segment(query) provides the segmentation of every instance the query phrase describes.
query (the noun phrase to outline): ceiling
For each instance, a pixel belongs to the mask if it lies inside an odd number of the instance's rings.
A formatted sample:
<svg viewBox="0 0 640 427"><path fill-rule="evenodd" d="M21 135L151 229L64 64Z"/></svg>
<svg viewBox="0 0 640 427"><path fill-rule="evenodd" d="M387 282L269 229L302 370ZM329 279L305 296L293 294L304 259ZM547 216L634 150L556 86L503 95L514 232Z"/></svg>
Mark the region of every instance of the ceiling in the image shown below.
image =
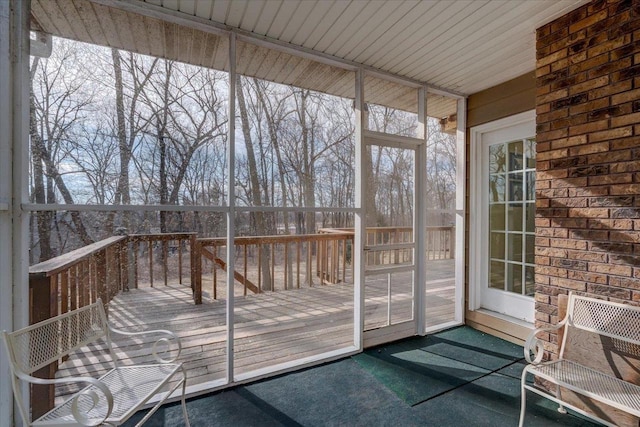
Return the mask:
<svg viewBox="0 0 640 427"><path fill-rule="evenodd" d="M235 28L242 37L237 46L238 73L351 98L354 94L352 72L335 64L358 65L420 82L461 95L468 95L519 76L535 68L535 29L582 4L587 0L227 0L32 0L32 28L63 37L181 61L222 70L228 70L228 39L220 32ZM365 82L365 100L409 111L417 111L415 88L369 76ZM427 100L427 112L436 117L446 117L455 112L455 99L431 93ZM285 50L268 49L272 43ZM310 53L320 53L316 61Z"/></svg>
<svg viewBox="0 0 640 427"><path fill-rule="evenodd" d="M533 70L535 66L535 29L587 2L581 0L337 0L143 0L147 3L248 31L255 34L317 51L467 95L495 85Z"/></svg>

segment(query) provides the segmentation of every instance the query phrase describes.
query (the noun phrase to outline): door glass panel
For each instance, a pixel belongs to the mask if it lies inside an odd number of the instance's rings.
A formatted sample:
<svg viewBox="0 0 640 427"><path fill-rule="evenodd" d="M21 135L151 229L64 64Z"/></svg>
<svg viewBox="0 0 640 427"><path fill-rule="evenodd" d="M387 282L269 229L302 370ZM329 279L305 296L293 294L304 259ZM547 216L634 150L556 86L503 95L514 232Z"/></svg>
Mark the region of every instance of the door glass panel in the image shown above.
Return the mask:
<svg viewBox="0 0 640 427"><path fill-rule="evenodd" d="M488 179L489 207L489 251L490 255L488 288L504 290L522 295L532 295L534 291L535 227L535 139L523 139L489 146L489 174ZM506 154L507 160L502 160Z"/></svg>
<svg viewBox="0 0 640 427"><path fill-rule="evenodd" d="M504 262L492 260L490 263L490 269L489 276L490 274L489 287L491 288L500 290L504 290L505 278L505 266Z"/></svg>

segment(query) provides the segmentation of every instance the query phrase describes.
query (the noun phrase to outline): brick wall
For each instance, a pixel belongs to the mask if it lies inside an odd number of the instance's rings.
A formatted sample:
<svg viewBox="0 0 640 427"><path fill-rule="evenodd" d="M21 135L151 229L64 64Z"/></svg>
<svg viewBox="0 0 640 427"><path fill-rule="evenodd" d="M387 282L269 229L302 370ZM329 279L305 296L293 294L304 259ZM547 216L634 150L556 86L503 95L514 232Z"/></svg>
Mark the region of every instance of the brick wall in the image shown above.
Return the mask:
<svg viewBox="0 0 640 427"><path fill-rule="evenodd" d="M640 0L596 0L538 29L537 34L536 108L537 118L536 319L539 327L557 321L557 295L571 291L584 292L613 300L640 302ZM550 335L548 350L556 352L555 337Z"/></svg>

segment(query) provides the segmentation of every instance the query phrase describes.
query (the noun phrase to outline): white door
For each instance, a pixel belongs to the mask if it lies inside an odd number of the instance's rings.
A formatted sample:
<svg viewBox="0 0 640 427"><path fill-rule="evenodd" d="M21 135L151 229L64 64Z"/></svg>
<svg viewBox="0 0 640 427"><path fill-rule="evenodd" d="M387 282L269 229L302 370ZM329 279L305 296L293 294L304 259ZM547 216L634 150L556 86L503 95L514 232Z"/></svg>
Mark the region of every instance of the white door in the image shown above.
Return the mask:
<svg viewBox="0 0 640 427"><path fill-rule="evenodd" d="M364 311L364 345L369 346L417 334L417 319L415 315L416 276L414 223L415 171L415 148L398 142L392 146L374 144L368 138L366 148L366 154L370 160L365 162L370 171L368 175L368 197L366 221L366 237L364 249L365 274L364 289L365 300Z"/></svg>
<svg viewBox="0 0 640 427"><path fill-rule="evenodd" d="M529 322L534 322L535 262L535 116L530 112L471 129L475 164L473 168L474 190L472 197L471 221L473 225L472 234L472 260L471 281L475 291L472 300L473 308L481 308Z"/></svg>

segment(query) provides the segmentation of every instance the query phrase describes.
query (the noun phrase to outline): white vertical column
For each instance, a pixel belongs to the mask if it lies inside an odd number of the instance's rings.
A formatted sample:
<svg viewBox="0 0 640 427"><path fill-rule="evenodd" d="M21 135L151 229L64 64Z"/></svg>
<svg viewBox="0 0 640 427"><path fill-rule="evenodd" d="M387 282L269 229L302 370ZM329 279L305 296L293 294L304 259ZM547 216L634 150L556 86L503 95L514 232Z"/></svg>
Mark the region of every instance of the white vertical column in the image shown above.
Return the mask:
<svg viewBox="0 0 640 427"><path fill-rule="evenodd" d="M364 312L364 283L365 277L364 264L364 245L366 234L366 224L365 199L367 192L366 172L363 167L366 151L364 137L365 121L366 117L364 99L364 72L359 68L356 72L355 85L355 207L355 229L353 254L354 270L354 345L361 349L363 348Z"/></svg>
<svg viewBox="0 0 640 427"><path fill-rule="evenodd" d="M466 148L465 144L466 138L466 98L459 98L457 102L457 121L456 144L456 224L455 247L455 322L464 322L465 268L465 224L466 212L465 205L466 183Z"/></svg>
<svg viewBox="0 0 640 427"><path fill-rule="evenodd" d="M414 303L414 317L417 322L417 332L421 335L425 335L426 315L426 218L426 201L427 197L426 188L427 131L426 120L426 87L421 87L418 91L418 124L416 137L422 139L423 143L418 146L415 152L414 171L414 237L415 247L414 262L415 266Z"/></svg>
<svg viewBox="0 0 640 427"><path fill-rule="evenodd" d="M227 370L226 379L227 383L232 382L234 377L234 276L235 266L234 259L235 249L234 245L235 229L235 137L235 111L236 89L236 34L232 32L229 36L229 100L228 123L228 143L227 160L228 172L227 179L228 183L227 198L228 207L226 224L227 228L227 292L226 313L227 335Z"/></svg>
<svg viewBox="0 0 640 427"><path fill-rule="evenodd" d="M28 137L29 115L28 103L29 87L29 17L30 5L29 1L14 0L0 2L0 130L0 212L0 296L0 329L10 330L28 325L28 215L23 212L21 204L28 201ZM19 423L19 416L14 418L13 407L13 398L9 374L8 361L4 351L0 351L0 402L0 419L11 425ZM27 391L22 398L28 398Z"/></svg>

